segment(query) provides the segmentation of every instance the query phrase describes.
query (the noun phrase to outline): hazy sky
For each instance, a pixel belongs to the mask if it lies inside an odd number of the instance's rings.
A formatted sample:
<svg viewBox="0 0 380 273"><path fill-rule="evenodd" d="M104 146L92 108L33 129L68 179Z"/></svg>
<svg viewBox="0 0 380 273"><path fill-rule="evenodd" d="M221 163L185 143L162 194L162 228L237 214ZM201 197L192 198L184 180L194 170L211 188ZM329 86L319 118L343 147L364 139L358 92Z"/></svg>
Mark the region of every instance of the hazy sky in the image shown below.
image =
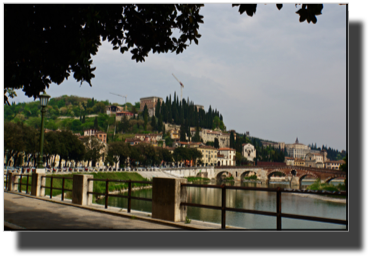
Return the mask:
<svg viewBox="0 0 380 273"><path fill-rule="evenodd" d="M180 88L172 73L184 84L183 95L198 104L204 105L206 110L210 105L221 113L228 130L233 129L240 133L247 131L254 137L293 144L297 136L302 144L317 143L319 147L323 144L339 150L346 149L346 7L336 4L325 4L317 24L299 23L295 4L285 4L280 12L274 4L259 4L255 16L240 15L236 7L232 8L231 4L206 4L200 13L204 16L204 23L200 27L199 32L202 36L198 45L192 44L180 56L174 53L160 54L150 54L144 63L134 63L129 52L122 54L118 51L113 51L111 46L106 42L100 47L97 55L93 57L96 77L92 81L92 88L86 82L81 86L72 77L60 85L51 85L47 92L52 98L66 94L124 103L123 98L110 94L111 92L128 96L127 102L137 102L141 97L156 96L164 98L175 91L180 95ZM14 102L31 101L21 91Z"/></svg>

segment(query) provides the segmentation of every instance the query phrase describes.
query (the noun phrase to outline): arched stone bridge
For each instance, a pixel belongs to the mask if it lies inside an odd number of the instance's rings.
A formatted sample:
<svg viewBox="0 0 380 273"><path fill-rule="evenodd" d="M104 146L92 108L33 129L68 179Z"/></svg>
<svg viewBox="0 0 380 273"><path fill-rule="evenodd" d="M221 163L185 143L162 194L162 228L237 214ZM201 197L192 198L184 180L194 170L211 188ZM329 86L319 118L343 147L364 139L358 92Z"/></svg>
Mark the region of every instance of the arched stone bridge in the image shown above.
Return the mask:
<svg viewBox="0 0 380 273"><path fill-rule="evenodd" d="M226 166L212 167L173 168L164 169L163 172L178 177L198 176L202 175L211 179L221 179L223 173L228 172L233 176L235 180L240 181L251 172L255 172L257 176L263 183L268 183L270 176L277 172L283 173L290 180L292 185L300 185L300 181L307 176L310 176L321 179L321 183L328 183L335 178L346 178L346 173L342 171L329 169L305 167L293 166Z"/></svg>
<svg viewBox="0 0 380 273"><path fill-rule="evenodd" d="M329 183L332 179L337 178L346 178L346 173L342 171L338 170L327 169L296 166L251 166L220 166L215 168L214 175L216 179L221 179L221 176L226 172L230 173L234 178L235 180L240 181L251 172L253 172L257 175L258 179L265 183L268 183L270 176L277 172L283 173L287 178L291 179L291 185L299 185L301 180L307 176L311 176L320 179L321 183Z"/></svg>

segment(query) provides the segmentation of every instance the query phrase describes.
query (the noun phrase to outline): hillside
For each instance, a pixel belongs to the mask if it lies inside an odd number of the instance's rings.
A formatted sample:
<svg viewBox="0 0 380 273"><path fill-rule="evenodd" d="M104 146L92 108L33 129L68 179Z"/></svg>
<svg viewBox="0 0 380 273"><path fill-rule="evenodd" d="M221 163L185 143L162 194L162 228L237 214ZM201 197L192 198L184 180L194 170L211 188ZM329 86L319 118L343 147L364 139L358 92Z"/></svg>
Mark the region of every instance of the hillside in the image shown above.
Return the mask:
<svg viewBox="0 0 380 273"><path fill-rule="evenodd" d="M84 130L92 128L96 128L107 133L109 141L121 141L126 138L130 138L139 133L150 133L156 131L161 131L159 124L165 122L181 125L181 120L186 120L183 131L189 132L190 125L192 128L199 122L200 128L208 128L210 129L219 128L226 131L222 115L216 110L214 110L210 107L206 113L202 108L198 111L194 110L194 102L184 101L180 103L175 93L174 95L173 102L171 96L167 97L161 107L157 107L156 112L157 118L150 118L144 119L144 112L140 114L137 119L123 120L117 123L114 116L109 116L105 113L106 106L110 105L110 101L98 101L93 98L86 98L74 96L63 96L50 99L47 108L47 112L45 116L45 128L52 130L69 130L83 135ZM4 104L4 121L9 122L22 123L37 129L40 128L41 122L40 101L34 101L34 102L13 104L9 106ZM250 138L238 133L241 139L234 145L237 151L241 152L241 147L242 143L250 142L256 147L258 154L264 154L270 151L264 152L262 145L262 141L272 142L272 141L250 136ZM314 149L326 149L331 160L338 160L344 158L346 153L338 151L326 146L322 146L322 148L312 147ZM129 101L126 105L128 111L137 112L140 108L140 102L136 102L133 106ZM171 144L171 140L165 137L167 144ZM125 107L125 104L120 104L114 103L114 105ZM262 156L262 160L267 160L266 156Z"/></svg>
<svg viewBox="0 0 380 273"><path fill-rule="evenodd" d="M66 95L64 96L50 99L48 103L47 110L45 117L45 128L53 130L62 129L72 130L75 133L83 133L83 130L94 127L95 119L96 118L100 130L114 129L115 119L116 118L106 115L106 106L110 105L110 101L98 101L94 99ZM35 102L13 104L9 106L7 105L4 106L4 122L11 121L16 123L21 122L34 128L40 128L41 122L40 101L33 101ZM133 106L131 103L127 103L127 109L131 111ZM120 104L116 104L123 107L126 105Z"/></svg>

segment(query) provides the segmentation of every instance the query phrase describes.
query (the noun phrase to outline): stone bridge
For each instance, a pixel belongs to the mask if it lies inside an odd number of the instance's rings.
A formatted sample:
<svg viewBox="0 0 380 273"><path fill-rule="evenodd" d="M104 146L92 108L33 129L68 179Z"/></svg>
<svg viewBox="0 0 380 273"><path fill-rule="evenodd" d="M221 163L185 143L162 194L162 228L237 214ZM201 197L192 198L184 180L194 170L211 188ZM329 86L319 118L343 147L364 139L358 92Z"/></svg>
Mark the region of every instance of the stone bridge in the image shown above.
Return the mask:
<svg viewBox="0 0 380 273"><path fill-rule="evenodd" d="M296 166L251 166L222 166L218 167L215 167L214 173L216 179L221 179L222 175L226 172L232 175L236 181L240 181L251 172L255 173L259 180L265 183L268 183L270 178L274 173L279 172L285 174L285 177L289 179L292 185L299 185L301 180L307 176L312 177L319 178L322 183L329 183L332 179L337 178L346 178L346 173L342 171L338 170L327 169Z"/></svg>
<svg viewBox="0 0 380 273"><path fill-rule="evenodd" d="M321 180L321 183L329 183L332 179L339 178L346 178L346 173L342 171L329 169L294 166L221 166L217 167L201 167L179 168L172 168L164 169L163 171L176 177L200 176L212 179L221 179L223 174L227 172L232 175L235 180L242 181L245 176L252 172L256 174L259 180L260 180L264 183L268 183L270 178L274 173L279 172L285 174L285 177L290 181L292 185L300 185L301 180L307 176L310 177L314 177Z"/></svg>

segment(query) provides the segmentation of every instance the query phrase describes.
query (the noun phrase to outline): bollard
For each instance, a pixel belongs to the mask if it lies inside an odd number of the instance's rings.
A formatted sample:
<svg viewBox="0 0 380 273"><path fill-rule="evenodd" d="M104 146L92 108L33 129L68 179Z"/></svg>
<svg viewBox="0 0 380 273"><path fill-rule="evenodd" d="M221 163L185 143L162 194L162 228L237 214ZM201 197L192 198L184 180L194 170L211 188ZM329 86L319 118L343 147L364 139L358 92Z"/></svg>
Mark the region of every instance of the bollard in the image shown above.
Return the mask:
<svg viewBox="0 0 380 273"><path fill-rule="evenodd" d="M93 192L93 181L87 179L93 179L93 175L80 175L74 174L73 177L72 201L73 204L86 205L91 205L92 203L92 195L87 192Z"/></svg>
<svg viewBox="0 0 380 273"><path fill-rule="evenodd" d="M181 207L180 204L182 202L186 202L187 196L187 191L186 187L181 187L181 183L186 183L187 180L178 178L175 179L171 178L158 178L154 177L152 185L152 218L176 222L185 221L187 214L187 210L186 206Z"/></svg>
<svg viewBox="0 0 380 273"><path fill-rule="evenodd" d="M46 178L41 176L45 176L45 169L36 169L36 171L32 173L32 177L31 194L32 196L43 197L45 196L45 188L42 188L42 186L45 186L46 182Z"/></svg>

